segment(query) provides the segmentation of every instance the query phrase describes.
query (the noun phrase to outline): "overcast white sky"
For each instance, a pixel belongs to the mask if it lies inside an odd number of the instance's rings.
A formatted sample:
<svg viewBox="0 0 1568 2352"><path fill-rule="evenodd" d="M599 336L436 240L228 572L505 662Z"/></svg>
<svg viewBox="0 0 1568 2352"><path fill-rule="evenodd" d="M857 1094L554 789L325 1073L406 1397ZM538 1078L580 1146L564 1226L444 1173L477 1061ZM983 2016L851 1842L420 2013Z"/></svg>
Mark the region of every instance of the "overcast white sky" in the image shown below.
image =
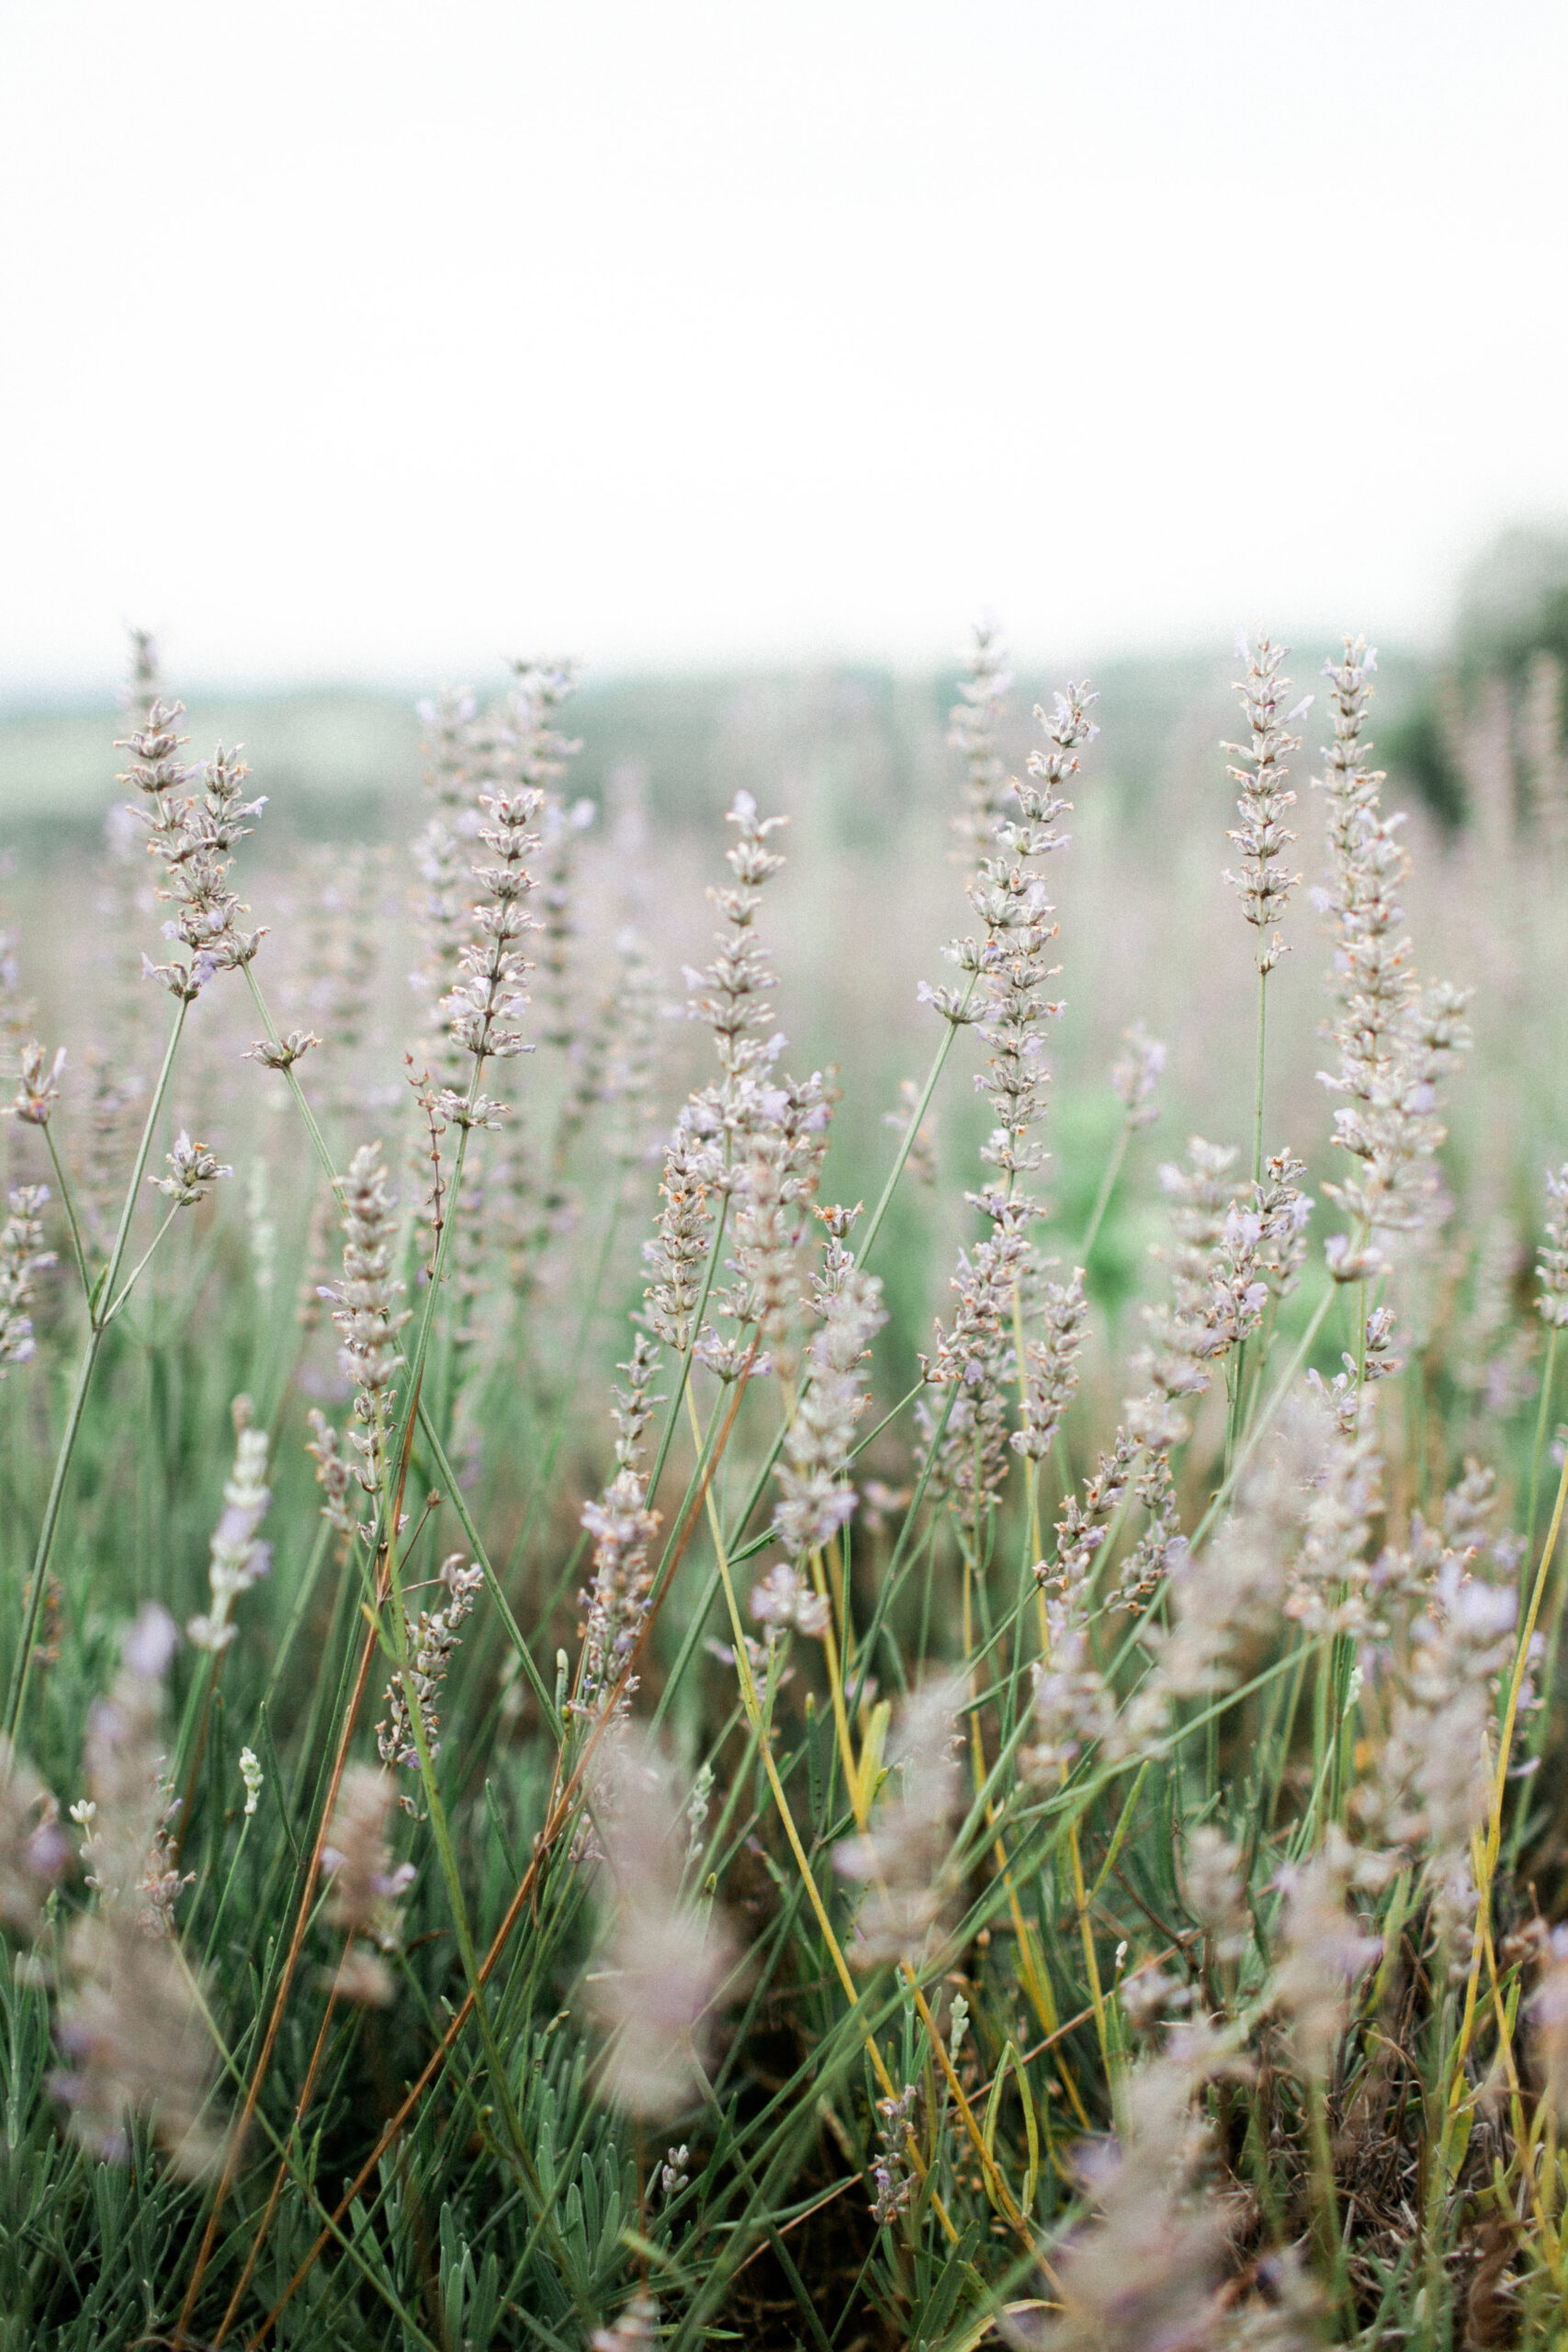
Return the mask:
<svg viewBox="0 0 1568 2352"><path fill-rule="evenodd" d="M988 609L1025 653L1221 641L1241 622L1404 637L1441 630L1465 557L1502 522L1568 510L1568 303L1563 300L1568 9L1554 0L3 0L0 40L0 695L108 684L128 619L156 625L182 681L441 675L487 667L502 649L575 648L595 667L840 653L940 657Z"/></svg>

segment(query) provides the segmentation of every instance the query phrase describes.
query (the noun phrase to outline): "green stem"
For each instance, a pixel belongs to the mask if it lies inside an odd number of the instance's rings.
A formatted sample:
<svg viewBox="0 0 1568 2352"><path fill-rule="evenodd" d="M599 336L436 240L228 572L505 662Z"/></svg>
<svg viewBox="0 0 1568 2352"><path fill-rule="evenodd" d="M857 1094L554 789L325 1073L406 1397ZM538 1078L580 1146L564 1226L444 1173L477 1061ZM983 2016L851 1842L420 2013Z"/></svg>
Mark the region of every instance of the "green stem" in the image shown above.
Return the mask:
<svg viewBox="0 0 1568 2352"><path fill-rule="evenodd" d="M46 1121L43 1125L43 1135L57 1181L60 1200L67 1219L75 1260L90 1313L92 1305L93 1284L88 1270L83 1240L65 1169L58 1152L51 1125Z"/></svg>
<svg viewBox="0 0 1568 2352"><path fill-rule="evenodd" d="M892 1167L859 1245L859 1263L865 1265L939 1081L960 1023L944 1022L945 1034L933 1057L918 1103L912 1112ZM976 984L976 976L972 975L959 1011L965 1010Z"/></svg>
<svg viewBox="0 0 1568 2352"><path fill-rule="evenodd" d="M1106 1167L1099 1192L1087 1227L1077 1252L1077 1261L1087 1267L1113 1193L1129 1146L1132 1130L1130 1125L1123 1121L1116 1144Z"/></svg>
<svg viewBox="0 0 1568 2352"><path fill-rule="evenodd" d="M118 1316L125 1305L136 1283L152 1257L179 1212L177 1204L166 1213L146 1251L127 1278L112 1303L102 1310L99 1319L99 1329L106 1329Z"/></svg>
<svg viewBox="0 0 1568 2352"><path fill-rule="evenodd" d="M163 1108L190 1001L181 998L176 1010L138 1148L109 1260L98 1284L89 1295L90 1324L37 1543L7 1696L4 1729L6 1739L13 1742L26 1701L37 1629L63 1495L81 1428L92 1379L103 1342L107 1319L96 1303L112 1297L127 1250L142 1179Z"/></svg>
<svg viewBox="0 0 1568 2352"><path fill-rule="evenodd" d="M1540 1484L1540 1474L1550 1420L1558 1340L1558 1328L1554 1324L1550 1330L1533 1448L1524 1558L1528 1563L1533 1556Z"/></svg>
<svg viewBox="0 0 1568 2352"><path fill-rule="evenodd" d="M1267 1019L1267 967L1260 963L1258 976L1254 1138L1253 1180L1256 1185L1262 1181Z"/></svg>

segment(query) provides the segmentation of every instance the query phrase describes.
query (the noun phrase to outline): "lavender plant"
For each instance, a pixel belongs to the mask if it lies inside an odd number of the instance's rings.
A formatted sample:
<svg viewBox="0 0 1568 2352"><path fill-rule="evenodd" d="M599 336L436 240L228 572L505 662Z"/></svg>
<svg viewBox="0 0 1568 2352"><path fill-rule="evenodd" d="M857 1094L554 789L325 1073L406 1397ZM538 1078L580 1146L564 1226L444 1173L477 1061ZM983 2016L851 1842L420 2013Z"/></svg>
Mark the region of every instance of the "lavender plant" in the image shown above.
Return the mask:
<svg viewBox="0 0 1568 2352"><path fill-rule="evenodd" d="M1416 976L1420 867L1368 761L1375 657L1354 638L1331 660L1319 836L1293 835L1281 649L1248 650L1230 873L1220 775L1202 854L1255 936L1204 916L1204 996L1183 1012L1134 954L1140 904L1171 925L1167 876L1140 876L1134 828L1090 822L1051 900L1067 799L1118 792L1082 755L1117 713L1083 684L1043 699L1018 776L1006 661L984 631L959 690L948 785L973 925L896 1035L870 1036L871 953L816 981L798 908L836 876L739 782L705 964L682 888L695 848L590 821L569 773L567 665L521 662L498 698L446 693L425 707L427 809L400 888L370 841L263 862L238 899L234 862L262 806L231 752L195 768L148 642L133 647L126 776L155 899L110 872L115 950L140 922L162 1061L96 966L67 990L28 932L0 956L9 1105L0 1290L1 1601L12 1662L0 1759L0 2346L904 2346L1556 2343L1561 2333L1567 2018L1559 1759L1565 1449L1556 1424L1556 1335L1568 1317L1568 1142L1540 1067L1517 1082L1517 1136L1466 1112L1467 996ZM1297 860L1321 876L1329 1053L1274 988ZM1525 808L1551 807L1549 681L1535 680ZM1490 911L1456 865L1443 873L1446 952ZM934 943L952 860L898 919ZM1159 1107L1192 1139L1155 1170L1143 1136ZM1515 876L1519 908L1561 887L1556 853ZM854 882L888 933L889 872L870 862ZM686 950L684 1023L657 1018Z"/></svg>

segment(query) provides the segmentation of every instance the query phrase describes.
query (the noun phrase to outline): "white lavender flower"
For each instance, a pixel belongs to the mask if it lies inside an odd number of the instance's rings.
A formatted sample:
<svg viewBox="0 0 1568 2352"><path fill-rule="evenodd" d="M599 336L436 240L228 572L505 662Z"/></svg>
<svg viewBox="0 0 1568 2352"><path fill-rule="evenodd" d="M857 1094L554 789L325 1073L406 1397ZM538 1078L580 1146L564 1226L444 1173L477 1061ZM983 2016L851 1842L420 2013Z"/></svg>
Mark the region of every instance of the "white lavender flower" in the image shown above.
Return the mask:
<svg viewBox="0 0 1568 2352"><path fill-rule="evenodd" d="M1559 1329L1568 1326L1568 1161L1555 1173L1549 1170L1546 1177L1548 1206L1544 1223L1545 1237L1538 1254L1538 1279L1540 1286L1536 1311L1549 1328Z"/></svg>
<svg viewBox="0 0 1568 2352"><path fill-rule="evenodd" d="M1011 1433L1011 1445L1033 1464L1045 1459L1078 1386L1077 1360L1087 1329L1088 1308L1084 1292L1084 1269L1077 1268L1067 1284L1045 1283L1043 1305L1043 1340L1025 1341L1025 1392L1021 1404L1021 1426Z"/></svg>
<svg viewBox="0 0 1568 2352"><path fill-rule="evenodd" d="M96 1701L89 1712L84 1747L85 1799L69 1810L79 1829L81 1859L89 1866L85 1883L97 1894L99 1911L130 1919L141 1933L159 1938L173 1934L173 1908L188 1878L180 1878L173 1860L172 1828L177 1809L166 1779L167 1758L162 1732L164 1703L163 1679L179 1637L173 1620L158 1604L149 1602L121 1637L121 1668L108 1695Z"/></svg>
<svg viewBox="0 0 1568 2352"><path fill-rule="evenodd" d="M439 1007L457 1045L477 1058L511 1058L525 1050L521 1031L513 1025L529 1001L521 983L531 967L518 943L536 926L525 905L536 883L525 861L539 845L534 826L542 800L538 790L525 789L485 795L480 802L491 821L479 828L479 838L493 852L495 863L479 869L478 878L487 894L471 916L474 933L459 954L459 977Z"/></svg>
<svg viewBox="0 0 1568 2352"><path fill-rule="evenodd" d="M443 1561L436 1578L447 1597L442 1606L434 1611L422 1611L416 1625L407 1631L409 1665L393 1672L386 1690L387 1716L377 1725L378 1749L383 1763L417 1770L420 1759L412 1720L416 1709L428 1756L434 1758L440 1749L440 1729L436 1703L465 1622L483 1584L483 1572L458 1551Z"/></svg>
<svg viewBox="0 0 1568 2352"><path fill-rule="evenodd" d="M5 1736L0 1734L0 1922L30 1939L41 1926L43 1899L67 1866L70 1852L59 1824L57 1803L51 1792Z"/></svg>
<svg viewBox="0 0 1568 2352"><path fill-rule="evenodd" d="M255 1815L264 1783L264 1774L259 1760L252 1749L248 1746L242 1747L238 1760L238 1767L245 1793L243 1810L244 1816L248 1818Z"/></svg>
<svg viewBox="0 0 1568 2352"><path fill-rule="evenodd" d="M1417 1607L1397 1654L1374 1653L1364 1661L1383 1699L1388 1727L1376 1769L1357 1792L1357 1816L1382 1842L1420 1856L1438 1936L1450 1967L1461 1972L1468 1963L1477 1895L1471 1876L1472 1840L1486 1820L1497 1766L1491 1748L1495 1689L1512 1657L1518 1600L1514 1581L1493 1583L1468 1571L1473 1545L1459 1550L1428 1535L1426 1558L1398 1577L1383 1566L1380 1597L1385 1604L1397 1600L1402 1584Z"/></svg>
<svg viewBox="0 0 1568 2352"><path fill-rule="evenodd" d="M1223 2207L1201 2185L1211 2154L1211 2133L1194 2101L1204 2080L1234 2064L1227 2043L1195 2026L1175 2030L1162 2053L1131 2072L1120 2103L1123 2122L1116 2139L1080 2150L1079 2166L1098 2213L1051 2252L1061 2303L1037 2341L1049 2352L1147 2352L1156 2345L1197 2346L1213 2343L1223 2307L1216 2290L1226 2238Z"/></svg>
<svg viewBox="0 0 1568 2352"><path fill-rule="evenodd" d="M1378 797L1383 776L1368 769L1364 729L1375 659L1363 641L1346 639L1343 663L1325 665L1335 718L1335 741L1325 753L1328 773L1314 784L1326 794L1331 874L1328 886L1314 898L1331 921L1337 944L1331 986L1339 1006L1332 1032L1338 1048L1338 1070L1321 1074L1325 1086L1347 1099L1335 1114L1336 1142L1352 1156L1354 1173L1323 1189L1364 1232L1359 1246L1348 1233L1331 1238L1326 1252L1330 1271L1339 1282L1365 1281L1386 1263L1377 1236L1416 1229L1428 1219L1436 1181L1432 1159L1446 1133L1437 1115L1440 1084L1469 1044L1462 993L1438 982L1423 990L1416 978L1397 895L1410 866L1398 835L1400 817L1382 815Z"/></svg>
<svg viewBox="0 0 1568 2352"><path fill-rule="evenodd" d="M1359 1980L1382 1953L1382 1939L1365 1932L1348 1905L1356 1888L1380 1886L1389 1874L1382 1856L1358 1851L1333 1824L1321 1849L1304 1863L1282 1866L1274 1882L1285 1897L1276 1940L1277 1958L1269 1986L1272 2002L1289 2018L1289 2048L1298 2065L1309 2075L1325 2078L1330 2072L1348 2020L1350 1997Z"/></svg>
<svg viewBox="0 0 1568 2352"><path fill-rule="evenodd" d="M769 1637L794 1630L809 1638L820 1638L831 1623L831 1608L827 1600L815 1592L793 1562L777 1562L750 1593L751 1614L767 1627Z"/></svg>
<svg viewBox="0 0 1568 2352"><path fill-rule="evenodd" d="M1126 1054L1112 1066L1111 1076L1113 1091L1123 1104L1126 1126L1134 1130L1150 1124L1158 1117L1157 1089L1168 1061L1168 1046L1148 1035L1141 1019L1122 1033Z"/></svg>
<svg viewBox="0 0 1568 2352"><path fill-rule="evenodd" d="M957 1717L967 1698L963 1682L956 1677L933 1679L905 1701L889 1753L889 1773L865 1834L841 1841L832 1851L835 1871L865 1889L856 1913L850 1961L863 1971L897 1962L916 1971L924 1965L954 1890L951 1847L952 1825L960 1796Z"/></svg>
<svg viewBox="0 0 1568 2352"><path fill-rule="evenodd" d="M165 937L185 947L188 959L160 966L143 956L143 971L181 1001L192 1001L219 970L241 968L254 957L265 932L244 933L238 920L247 910L226 883L235 846L253 830L244 820L261 811L265 799L246 800L243 792L249 772L236 753L219 746L212 761L187 767L180 757L188 741L176 732L184 707L154 701L146 709L144 722L118 745L132 752L132 765L117 779L142 796L139 814L147 831L147 846L164 871L158 895L175 903L176 912L163 927Z"/></svg>
<svg viewBox="0 0 1568 2352"><path fill-rule="evenodd" d="M391 1417L393 1384L404 1360L397 1345L398 1334L409 1320L409 1311L398 1306L405 1285L391 1272L396 1241L395 1205L378 1143L359 1148L340 1187L344 1240L342 1278L335 1285L323 1285L321 1295L334 1303L333 1319L342 1340L340 1364L355 1387L354 1447L358 1456L354 1474L367 1495L378 1495L388 1469L385 1452Z"/></svg>
<svg viewBox="0 0 1568 2352"><path fill-rule="evenodd" d="M321 1856L321 1871L327 1883L325 1921L344 1934L346 1942L335 1985L340 1996L380 2007L391 1998L393 1979L378 1955L398 1951L401 1933L400 1901L415 1876L412 1864L393 1865L388 1840L388 1824L394 1808L395 1788L389 1773L369 1766L355 1765L347 1769L340 1784Z"/></svg>
<svg viewBox="0 0 1568 2352"><path fill-rule="evenodd" d="M964 807L953 821L954 831L972 852L980 853L995 840L1010 811L1010 782L998 741L1012 681L1006 651L994 627L984 622L976 625L958 688L959 700L951 709L948 745L962 753L964 762Z"/></svg>
<svg viewBox="0 0 1568 2352"><path fill-rule="evenodd" d="M683 1353L692 1343L712 1219L709 1199L711 1174L707 1154L688 1127L678 1126L666 1150L660 1186L661 1206L655 1238L644 1245L644 1255L651 1279L645 1292L649 1321L655 1334L677 1353Z"/></svg>
<svg viewBox="0 0 1568 2352"><path fill-rule="evenodd" d="M338 1436L318 1407L310 1408L306 1422L312 1435L304 1451L316 1461L316 1477L326 1497L321 1514L344 1538L354 1534L356 1523L350 1497L356 1483L354 1467L339 1450Z"/></svg>
<svg viewBox="0 0 1568 2352"><path fill-rule="evenodd" d="M595 1954L585 1985L592 2011L607 2038L605 2087L615 2103L648 2120L672 2116L691 2102L699 2086L712 2006L730 1964L734 1945L721 1917L682 1896L682 1812L671 1767L652 1745L628 1738L615 1750L595 1788L595 1810L604 1852Z"/></svg>
<svg viewBox="0 0 1568 2352"><path fill-rule="evenodd" d="M877 2227L890 2226L904 2211L915 2188L915 2177L909 2162L908 2147L919 2093L918 2086L907 2084L901 2095L886 2097L876 2101L878 2154L872 2166L873 2189L872 2218Z"/></svg>
<svg viewBox="0 0 1568 2352"><path fill-rule="evenodd" d="M818 1299L821 1319L807 1349L806 1374L781 1449L776 1476L781 1495L773 1512L773 1532L788 1561L796 1562L825 1547L852 1516L858 1497L846 1476L856 1430L867 1402L864 1368L871 1340L887 1318L881 1304L881 1283L861 1272L835 1236L829 1253L836 1261Z"/></svg>
<svg viewBox="0 0 1568 2352"><path fill-rule="evenodd" d="M621 1466L597 1500L584 1505L581 1522L593 1540L593 1575L588 1589L578 1597L585 1611L582 1659L574 1709L589 1719L609 1705L618 1717L626 1714L639 1678L626 1670L645 1621L654 1577L648 1550L660 1523L660 1514L647 1509L645 1483L637 1467Z"/></svg>
<svg viewBox="0 0 1568 2352"><path fill-rule="evenodd" d="M1226 773L1241 789L1237 807L1243 824L1227 835L1241 854L1241 870L1224 875L1240 898L1245 920L1258 931L1258 969L1265 977L1286 951L1274 927L1301 877L1279 862L1296 839L1282 821L1296 795L1285 788L1286 760L1302 743L1287 730L1298 710L1282 718L1280 710L1290 682L1278 673L1286 650L1261 636L1255 650L1243 646L1247 676L1236 685L1250 729L1248 744L1222 744L1241 764L1229 766Z"/></svg>
<svg viewBox="0 0 1568 2352"><path fill-rule="evenodd" d="M211 1538L209 1574L211 1607L187 1623L186 1634L196 1647L217 1654L235 1637L231 1613L237 1597L269 1571L271 1547L258 1539L257 1532L272 1500L265 1480L269 1443L266 1432L254 1425L252 1400L243 1395L234 1400L232 1414L237 1443L233 1468L223 1490L224 1510Z"/></svg>
<svg viewBox="0 0 1568 2352"><path fill-rule="evenodd" d="M921 1091L916 1080L906 1078L899 1080L899 1109L884 1114L883 1124L903 1137L914 1129L904 1164L910 1180L928 1189L934 1187L938 1175L937 1154L937 1125L935 1114L928 1109L925 1116L915 1125Z"/></svg>
<svg viewBox="0 0 1568 2352"><path fill-rule="evenodd" d="M171 1943L148 1939L123 1916L101 1910L77 1918L65 1939L56 2034L70 2064L51 2078L52 2091L66 2108L70 2134L100 2161L125 2163L131 2153L130 2122L138 2113L148 2118L175 2172L190 2179L208 2176L221 2158L224 2142L211 2110L215 2051L194 1981Z"/></svg>
<svg viewBox="0 0 1568 2352"><path fill-rule="evenodd" d="M175 1210L195 1206L213 1190L217 1182L232 1175L232 1166L220 1163L207 1145L193 1141L187 1131L180 1131L173 1149L165 1155L168 1175L147 1180L169 1199Z"/></svg>
<svg viewBox="0 0 1568 2352"><path fill-rule="evenodd" d="M28 1362L34 1353L33 1323L29 1313L39 1277L55 1263L55 1253L42 1248L41 1211L50 1198L47 1188L39 1185L13 1188L8 1195L9 1213L0 1231L0 1379L12 1365Z"/></svg>
<svg viewBox="0 0 1568 2352"><path fill-rule="evenodd" d="M4 1107L3 1115L14 1116L25 1124L46 1126L51 1113L60 1097L60 1081L67 1058L64 1047L58 1048L51 1063L46 1048L36 1038L21 1046L18 1056L18 1084L11 1103Z"/></svg>

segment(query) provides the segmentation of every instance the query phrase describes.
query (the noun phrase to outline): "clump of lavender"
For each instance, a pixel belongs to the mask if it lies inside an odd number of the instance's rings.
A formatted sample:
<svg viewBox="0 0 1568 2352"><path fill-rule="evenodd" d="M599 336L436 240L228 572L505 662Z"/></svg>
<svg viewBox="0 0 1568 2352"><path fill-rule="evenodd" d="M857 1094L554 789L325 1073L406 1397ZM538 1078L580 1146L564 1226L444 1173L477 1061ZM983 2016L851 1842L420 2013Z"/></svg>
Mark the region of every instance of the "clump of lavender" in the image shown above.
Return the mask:
<svg viewBox="0 0 1568 2352"><path fill-rule="evenodd" d="M344 1240L342 1278L335 1285L322 1286L322 1295L333 1302L333 1320L342 1340L340 1365L355 1388L354 1448L358 1457L353 1472L367 1496L379 1496L388 1470L386 1448L391 1422L393 1385L404 1361L396 1341L410 1315L398 1305L405 1286L391 1272L397 1238L395 1207L378 1143L359 1148L340 1187Z"/></svg>
<svg viewBox="0 0 1568 2352"><path fill-rule="evenodd" d="M447 1598L434 1611L423 1611L408 1636L409 1665L393 1672L386 1691L387 1716L377 1725L378 1749L383 1764L418 1770L420 1758L412 1719L416 1710L427 1753L433 1759L440 1748L440 1725L436 1703L464 1625L483 1584L483 1572L458 1551L443 1561L436 1579Z"/></svg>
<svg viewBox="0 0 1568 2352"><path fill-rule="evenodd" d="M55 1263L55 1254L42 1247L41 1212L51 1196L42 1184L13 1188L8 1194L9 1213L0 1231L0 1380L12 1365L28 1363L34 1352L33 1323L29 1313L39 1276Z"/></svg>
<svg viewBox="0 0 1568 2352"><path fill-rule="evenodd" d="M224 1510L211 1538L209 1572L210 1609L190 1619L186 1631L194 1646L217 1655L233 1640L235 1629L231 1613L237 1597L269 1571L271 1548L257 1536L272 1498L266 1480L269 1440L265 1431L254 1424L254 1408L248 1396L235 1398L231 1412L237 1439L233 1468L223 1490Z"/></svg>
<svg viewBox="0 0 1568 2352"><path fill-rule="evenodd" d="M592 2012L607 2038L604 2085L615 2103L649 2120L671 2117L690 2103L701 2086L712 2006L733 1959L733 1941L721 1917L682 1895L684 1815L669 1766L651 1744L628 1740L618 1746L600 1778L595 1803L603 1855L596 1951L586 1985Z"/></svg>

